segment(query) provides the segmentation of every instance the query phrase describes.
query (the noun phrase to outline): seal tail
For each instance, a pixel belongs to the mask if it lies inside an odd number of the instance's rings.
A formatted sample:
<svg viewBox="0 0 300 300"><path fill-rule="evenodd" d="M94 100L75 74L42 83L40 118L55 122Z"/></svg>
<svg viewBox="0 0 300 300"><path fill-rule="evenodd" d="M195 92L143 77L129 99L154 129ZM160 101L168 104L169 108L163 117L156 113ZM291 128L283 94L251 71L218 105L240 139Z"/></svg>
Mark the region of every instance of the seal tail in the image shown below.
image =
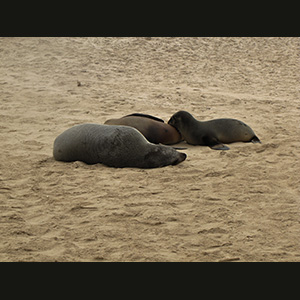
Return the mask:
<svg viewBox="0 0 300 300"><path fill-rule="evenodd" d="M251 140L252 143L261 143L260 139L256 136L254 136Z"/></svg>

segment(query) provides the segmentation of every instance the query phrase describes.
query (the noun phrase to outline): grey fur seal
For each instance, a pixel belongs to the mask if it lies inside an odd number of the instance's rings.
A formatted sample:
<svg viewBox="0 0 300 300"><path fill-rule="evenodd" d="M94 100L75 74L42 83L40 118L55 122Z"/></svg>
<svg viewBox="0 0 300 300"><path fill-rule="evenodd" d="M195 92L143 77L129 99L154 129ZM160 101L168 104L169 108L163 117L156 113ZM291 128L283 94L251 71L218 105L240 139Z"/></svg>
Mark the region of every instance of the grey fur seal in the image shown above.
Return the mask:
<svg viewBox="0 0 300 300"><path fill-rule="evenodd" d="M111 167L121 167L153 168L179 164L186 159L186 154L177 151L169 146L153 144L147 141L145 137L136 129L126 126L118 126L91 124L80 124L72 127L63 132L55 139L53 147L53 155L56 160L69 162L78 160L90 164L102 163Z"/></svg>
<svg viewBox="0 0 300 300"><path fill-rule="evenodd" d="M179 111L172 116L168 122L168 123L176 128L181 134L183 138L188 144L197 145L205 145L215 150L227 150L230 148L222 144L224 143L243 142L262 143L261 142L252 129L246 124L239 120L226 118L207 121L202 122L197 120L189 113L185 111Z"/></svg>
<svg viewBox="0 0 300 300"><path fill-rule="evenodd" d="M140 131L146 138L149 142L157 144L161 143L162 144L169 145L179 143L182 139L180 133L172 126L164 122L163 120L147 114L134 113L117 119L111 119L107 120L104 124L111 125L123 125L133 127Z"/></svg>

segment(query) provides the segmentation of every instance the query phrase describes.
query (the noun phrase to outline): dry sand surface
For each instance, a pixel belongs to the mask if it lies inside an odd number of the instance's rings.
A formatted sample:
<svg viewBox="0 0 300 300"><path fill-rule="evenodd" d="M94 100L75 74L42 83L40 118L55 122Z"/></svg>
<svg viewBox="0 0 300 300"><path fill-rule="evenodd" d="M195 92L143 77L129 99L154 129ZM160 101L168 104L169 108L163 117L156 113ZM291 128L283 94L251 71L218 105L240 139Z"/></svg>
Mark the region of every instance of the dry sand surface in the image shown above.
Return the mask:
<svg viewBox="0 0 300 300"><path fill-rule="evenodd" d="M90 38L0 38L0 136L1 140L0 181L0 261L300 261L300 165L299 38ZM187 110L200 120L224 117L238 118L251 126L263 144L234 143L230 145L230 151L215 151L205 147L182 144L188 157L182 164L157 169L110 168L100 164L88 165L81 162L65 163L55 161L52 156L53 142L57 135L73 125L87 122L102 123L108 119L136 112L151 114L167 121L177 110Z"/></svg>

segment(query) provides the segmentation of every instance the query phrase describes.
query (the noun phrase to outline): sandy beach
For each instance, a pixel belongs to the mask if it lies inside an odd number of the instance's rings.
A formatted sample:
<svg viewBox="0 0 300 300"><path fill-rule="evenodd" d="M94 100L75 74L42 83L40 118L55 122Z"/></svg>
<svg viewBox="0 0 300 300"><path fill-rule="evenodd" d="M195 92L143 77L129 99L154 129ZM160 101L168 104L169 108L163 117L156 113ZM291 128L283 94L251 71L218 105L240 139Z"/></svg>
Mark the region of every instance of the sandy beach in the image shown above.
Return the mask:
<svg viewBox="0 0 300 300"><path fill-rule="evenodd" d="M1 140L0 163L0 261L177 261L239 261L300 261L300 99L299 95L300 69L300 38L290 37L249 38L215 37L195 38L73 37L9 38L0 38L0 136ZM167 120L178 110L186 110L199 120L208 120L216 118L235 118L243 121L255 131L263 144L241 143L229 144L229 151L215 151L207 147L187 145L184 141L178 145L186 148L187 159L178 165L154 169L110 168L100 164L90 165L80 162L64 163L53 160L52 152L54 139L62 132L73 125L84 123L104 123L107 119L120 117L132 113L146 113Z"/></svg>

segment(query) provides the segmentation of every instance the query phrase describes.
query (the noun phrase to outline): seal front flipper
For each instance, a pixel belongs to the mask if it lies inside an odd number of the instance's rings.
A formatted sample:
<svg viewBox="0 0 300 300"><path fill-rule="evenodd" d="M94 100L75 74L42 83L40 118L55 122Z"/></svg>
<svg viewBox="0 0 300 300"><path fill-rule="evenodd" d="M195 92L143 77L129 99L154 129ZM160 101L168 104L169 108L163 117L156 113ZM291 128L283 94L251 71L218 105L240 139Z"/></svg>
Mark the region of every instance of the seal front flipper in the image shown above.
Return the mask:
<svg viewBox="0 0 300 300"><path fill-rule="evenodd" d="M227 146L222 144L218 144L214 145L210 145L209 147L214 150L227 150L231 149Z"/></svg>
<svg viewBox="0 0 300 300"><path fill-rule="evenodd" d="M216 150L229 150L230 148L221 143L216 137L214 137L207 135L209 136L205 136L202 138L205 145L209 146L211 149Z"/></svg>

